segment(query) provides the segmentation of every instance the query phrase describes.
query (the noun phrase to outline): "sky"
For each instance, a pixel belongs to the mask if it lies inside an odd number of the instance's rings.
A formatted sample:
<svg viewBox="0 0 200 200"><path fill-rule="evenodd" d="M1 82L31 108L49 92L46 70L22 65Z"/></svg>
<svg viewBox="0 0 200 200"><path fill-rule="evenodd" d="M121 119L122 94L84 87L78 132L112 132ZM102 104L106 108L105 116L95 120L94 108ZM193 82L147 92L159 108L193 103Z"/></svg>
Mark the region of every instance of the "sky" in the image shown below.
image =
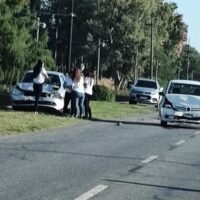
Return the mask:
<svg viewBox="0 0 200 200"><path fill-rule="evenodd" d="M189 44L193 47L199 52L200 52L200 13L200 0L169 0L170 2L174 2L177 4L178 8L178 13L183 14L183 20L188 26L188 32Z"/></svg>

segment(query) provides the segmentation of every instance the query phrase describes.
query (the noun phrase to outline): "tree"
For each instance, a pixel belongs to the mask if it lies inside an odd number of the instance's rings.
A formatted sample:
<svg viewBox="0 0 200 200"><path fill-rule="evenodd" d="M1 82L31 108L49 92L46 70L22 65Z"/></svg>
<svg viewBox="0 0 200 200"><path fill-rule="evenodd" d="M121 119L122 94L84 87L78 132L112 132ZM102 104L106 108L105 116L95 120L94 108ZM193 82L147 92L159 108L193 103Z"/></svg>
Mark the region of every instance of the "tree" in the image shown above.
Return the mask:
<svg viewBox="0 0 200 200"><path fill-rule="evenodd" d="M9 1L4 0L0 2L0 7L1 11L0 16L0 75L0 82L4 84L3 88L8 90L12 83L19 80L26 69L30 69L35 62L38 57L42 58L46 62L49 67L53 67L53 61L51 57L50 51L46 49L47 38L44 34L37 44L36 40L36 36L37 22L34 17L30 12L29 4L27 0Z"/></svg>

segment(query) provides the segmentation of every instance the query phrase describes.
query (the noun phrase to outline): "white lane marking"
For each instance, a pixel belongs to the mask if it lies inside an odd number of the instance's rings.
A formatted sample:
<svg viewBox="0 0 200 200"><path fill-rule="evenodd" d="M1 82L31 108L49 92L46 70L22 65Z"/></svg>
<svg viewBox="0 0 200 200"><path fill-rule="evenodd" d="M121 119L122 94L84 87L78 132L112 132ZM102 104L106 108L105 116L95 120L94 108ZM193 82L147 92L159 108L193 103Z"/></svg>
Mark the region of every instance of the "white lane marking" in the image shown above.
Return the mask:
<svg viewBox="0 0 200 200"><path fill-rule="evenodd" d="M198 131L193 134L195 135L199 135L200 133L200 131Z"/></svg>
<svg viewBox="0 0 200 200"><path fill-rule="evenodd" d="M101 192L107 188L109 187L104 185L103 185L99 185L97 186L85 193L73 200L87 200Z"/></svg>
<svg viewBox="0 0 200 200"><path fill-rule="evenodd" d="M177 146L179 146L186 142L186 140L181 140L177 142L174 144Z"/></svg>
<svg viewBox="0 0 200 200"><path fill-rule="evenodd" d="M143 163L145 163L145 164L150 162L158 158L160 156L156 155L153 155L149 157L144 160L140 161Z"/></svg>

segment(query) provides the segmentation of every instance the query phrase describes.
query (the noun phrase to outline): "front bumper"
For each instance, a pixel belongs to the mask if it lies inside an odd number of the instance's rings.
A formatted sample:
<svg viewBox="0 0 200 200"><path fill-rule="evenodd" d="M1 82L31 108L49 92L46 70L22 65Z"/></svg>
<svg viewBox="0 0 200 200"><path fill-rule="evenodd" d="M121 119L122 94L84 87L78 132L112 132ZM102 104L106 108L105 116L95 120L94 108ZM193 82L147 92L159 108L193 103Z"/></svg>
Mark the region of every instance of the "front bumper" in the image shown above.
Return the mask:
<svg viewBox="0 0 200 200"><path fill-rule="evenodd" d="M171 122L182 123L180 122L185 123L195 123L199 124L200 122L200 111L186 112L188 111L176 111L172 109L165 108L161 108L160 115L162 121Z"/></svg>
<svg viewBox="0 0 200 200"><path fill-rule="evenodd" d="M39 98L38 107L41 108L49 108L53 109L58 110L58 111L63 109L64 107L64 98L60 99L59 98L45 97L41 97ZM13 95L11 95L11 96L11 103L13 107L32 107L34 106L35 98L32 96Z"/></svg>
<svg viewBox="0 0 200 200"><path fill-rule="evenodd" d="M149 95L145 94L130 94L129 96L129 100L132 101L142 103L158 104L159 98L157 95L155 95L147 94Z"/></svg>

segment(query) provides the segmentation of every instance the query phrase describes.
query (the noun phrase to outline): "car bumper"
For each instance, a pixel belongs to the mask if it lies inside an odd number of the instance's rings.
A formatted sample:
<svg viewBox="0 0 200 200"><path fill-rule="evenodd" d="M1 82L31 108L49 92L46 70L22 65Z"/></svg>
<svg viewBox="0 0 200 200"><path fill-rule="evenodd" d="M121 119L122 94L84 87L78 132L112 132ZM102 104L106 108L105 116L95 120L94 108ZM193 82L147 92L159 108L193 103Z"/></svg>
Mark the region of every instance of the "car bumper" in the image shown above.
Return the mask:
<svg viewBox="0 0 200 200"><path fill-rule="evenodd" d="M147 95L135 94L133 95L129 95L129 100L135 102L143 103L158 104L159 100L158 99L160 98L155 95Z"/></svg>
<svg viewBox="0 0 200 200"><path fill-rule="evenodd" d="M180 122L187 123L198 123L199 125L200 121L200 113L199 111L193 112L173 111L175 110L171 109L161 108L160 116L162 121L171 122L182 123Z"/></svg>
<svg viewBox="0 0 200 200"><path fill-rule="evenodd" d="M47 108L49 108L53 109L58 110L58 111L63 109L64 107L64 98L61 99L57 98L44 97L40 97L38 103L38 107ZM34 106L35 98L32 96L27 97L25 96L19 96L11 95L11 103L13 107L32 107Z"/></svg>

